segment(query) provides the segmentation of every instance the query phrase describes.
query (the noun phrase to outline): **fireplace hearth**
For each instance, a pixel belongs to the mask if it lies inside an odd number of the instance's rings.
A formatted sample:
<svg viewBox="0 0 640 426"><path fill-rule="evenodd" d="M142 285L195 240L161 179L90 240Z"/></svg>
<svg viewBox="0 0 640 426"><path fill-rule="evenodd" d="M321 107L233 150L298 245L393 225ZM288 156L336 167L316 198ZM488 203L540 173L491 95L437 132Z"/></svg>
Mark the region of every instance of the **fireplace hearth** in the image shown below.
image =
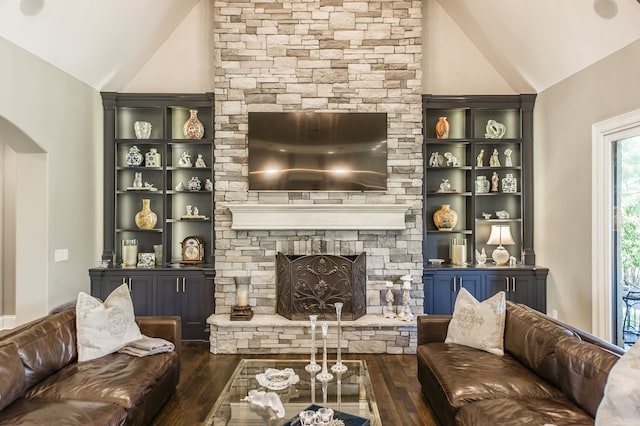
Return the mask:
<svg viewBox="0 0 640 426"><path fill-rule="evenodd" d="M355 320L366 314L366 257L365 253L355 256L320 255L288 256L278 252L276 258L276 289L277 295L276 310L278 314L292 320L307 320L312 313L318 315L319 319L336 320L335 303L340 302L344 303L341 316L343 320Z"/></svg>

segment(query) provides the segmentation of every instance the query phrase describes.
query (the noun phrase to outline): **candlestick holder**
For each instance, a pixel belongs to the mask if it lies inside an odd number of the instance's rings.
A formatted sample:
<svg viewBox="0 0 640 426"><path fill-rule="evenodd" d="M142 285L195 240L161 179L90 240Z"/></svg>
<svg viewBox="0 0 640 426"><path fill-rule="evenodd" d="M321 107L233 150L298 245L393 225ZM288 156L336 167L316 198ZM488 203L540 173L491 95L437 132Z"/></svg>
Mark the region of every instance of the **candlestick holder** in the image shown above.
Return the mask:
<svg viewBox="0 0 640 426"><path fill-rule="evenodd" d="M311 374L315 374L321 370L321 366L316 363L316 353L315 334L317 315L310 315L311 329L311 352L310 363L304 369Z"/></svg>
<svg viewBox="0 0 640 426"><path fill-rule="evenodd" d="M410 293L412 278L409 274L400 278L403 282L403 306L402 310L398 316L398 318L404 321L413 321L414 317L413 313L411 312L409 304L410 300Z"/></svg>
<svg viewBox="0 0 640 426"><path fill-rule="evenodd" d="M388 303L384 309L384 314L382 315L386 318L395 318L396 316L393 305L394 300L394 296L392 291L393 283L392 281L386 281L387 292L384 300Z"/></svg>
<svg viewBox="0 0 640 426"><path fill-rule="evenodd" d="M322 371L316 375L316 379L323 383L329 381L333 379L333 374L329 373L327 367L327 339L328 325L327 321L322 321L321 325L323 340L323 354Z"/></svg>
<svg viewBox="0 0 640 426"><path fill-rule="evenodd" d="M337 317L337 329L338 327L337 333L338 337L337 344L337 362L331 367L331 371L335 373L340 372L345 372L348 368L342 363L341 358L341 311L343 306L343 302L336 302L335 305Z"/></svg>

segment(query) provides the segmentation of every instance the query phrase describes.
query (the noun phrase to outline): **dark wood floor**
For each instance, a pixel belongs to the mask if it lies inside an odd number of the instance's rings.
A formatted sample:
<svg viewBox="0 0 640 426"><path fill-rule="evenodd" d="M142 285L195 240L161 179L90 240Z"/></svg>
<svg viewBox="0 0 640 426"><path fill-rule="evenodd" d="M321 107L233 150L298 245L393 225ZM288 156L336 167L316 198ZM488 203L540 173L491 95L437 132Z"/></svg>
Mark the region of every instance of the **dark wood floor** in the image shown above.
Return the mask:
<svg viewBox="0 0 640 426"><path fill-rule="evenodd" d="M169 400L163 409L154 420L153 425L197 425L202 423L239 362L243 358L305 358L304 356L288 355L273 356L249 355L214 355L210 353L208 342L182 342L181 379L176 392ZM437 426L430 408L422 395L416 375L416 355L361 354L363 355L346 354L345 359L364 359L367 363L383 426L411 426L416 425Z"/></svg>

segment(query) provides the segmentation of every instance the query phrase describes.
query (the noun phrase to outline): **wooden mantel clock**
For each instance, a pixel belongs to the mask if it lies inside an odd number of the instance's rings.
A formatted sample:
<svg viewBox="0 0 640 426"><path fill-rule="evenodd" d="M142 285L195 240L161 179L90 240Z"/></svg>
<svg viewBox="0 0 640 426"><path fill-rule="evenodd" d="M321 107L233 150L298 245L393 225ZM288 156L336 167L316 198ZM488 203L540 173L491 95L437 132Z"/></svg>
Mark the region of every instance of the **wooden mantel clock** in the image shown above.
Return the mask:
<svg viewBox="0 0 640 426"><path fill-rule="evenodd" d="M182 258L181 263L186 264L196 264L203 263L204 255L204 241L200 237L196 236L188 236L183 240L181 244L182 248Z"/></svg>

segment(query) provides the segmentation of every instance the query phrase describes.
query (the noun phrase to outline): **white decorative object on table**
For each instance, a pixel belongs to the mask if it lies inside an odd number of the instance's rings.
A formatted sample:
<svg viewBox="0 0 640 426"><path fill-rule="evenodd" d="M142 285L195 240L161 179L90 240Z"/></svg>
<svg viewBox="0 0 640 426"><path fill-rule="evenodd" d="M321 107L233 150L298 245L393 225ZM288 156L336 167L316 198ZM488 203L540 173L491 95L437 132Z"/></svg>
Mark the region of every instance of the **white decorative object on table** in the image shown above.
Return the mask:
<svg viewBox="0 0 640 426"><path fill-rule="evenodd" d="M392 291L393 283L392 281L386 281L387 292L384 300L388 303L384 309L384 314L383 314L385 318L395 318L396 316L393 305L394 300L394 296Z"/></svg>
<svg viewBox="0 0 640 426"><path fill-rule="evenodd" d="M442 183L440 185L440 192L451 192L451 187L450 183L448 179L442 179Z"/></svg>
<svg viewBox="0 0 640 426"><path fill-rule="evenodd" d="M179 167L192 167L191 157L190 152L186 151L182 153L178 162Z"/></svg>
<svg viewBox="0 0 640 426"><path fill-rule="evenodd" d="M285 411L282 403L280 399L279 395L274 392L269 392L254 390L250 390L247 396L243 399L251 404L264 408L269 408L273 410L278 418L283 418L285 415Z"/></svg>
<svg viewBox="0 0 640 426"><path fill-rule="evenodd" d="M315 334L317 315L310 315L311 331L310 330L311 338L311 355L310 362L305 368L306 371L312 374L316 373L321 370L320 365L316 363L316 353Z"/></svg>
<svg viewBox="0 0 640 426"><path fill-rule="evenodd" d="M509 219L510 217L509 213L505 210L498 210L500 211L496 211L495 213L499 220L500 219Z"/></svg>
<svg viewBox="0 0 640 426"><path fill-rule="evenodd" d="M138 147L134 145L129 150L126 154L125 159L127 166L132 167L140 166L143 160L143 156L140 151Z"/></svg>
<svg viewBox="0 0 640 426"><path fill-rule="evenodd" d="M327 341L328 325L327 321L322 321L321 324L322 333L323 341L323 354L322 371L316 375L316 379L321 382L325 383L333 379L333 374L328 372L327 363Z"/></svg>
<svg viewBox="0 0 640 426"><path fill-rule="evenodd" d="M149 139L151 134L152 126L150 122L142 121L137 121L135 122L134 123L134 132L137 139Z"/></svg>
<svg viewBox="0 0 640 426"><path fill-rule="evenodd" d="M499 139L503 138L506 133L506 127L505 125L494 120L490 119L487 123L485 130L485 138L492 139Z"/></svg>
<svg viewBox="0 0 640 426"><path fill-rule="evenodd" d="M176 185L175 190L178 191L184 191L186 188L183 182L180 182Z"/></svg>
<svg viewBox="0 0 640 426"><path fill-rule="evenodd" d="M271 390L282 390L287 388L290 386L299 382L299 376L290 368L286 368L282 370L267 368L264 373L260 373L256 375L256 379L261 386Z"/></svg>
<svg viewBox="0 0 640 426"><path fill-rule="evenodd" d="M487 220L491 218L493 214L489 213L482 212L481 215L482 213L483 218Z"/></svg>
<svg viewBox="0 0 640 426"><path fill-rule="evenodd" d="M410 309L409 303L410 301L410 292L412 280L411 274L400 277L403 282L403 306L402 310L398 316L398 318L404 321L413 321L414 317Z"/></svg>
<svg viewBox="0 0 640 426"><path fill-rule="evenodd" d="M335 373L341 373L346 372L348 368L342 363L341 358L341 311L343 306L343 302L336 302L334 305L336 310L337 320L338 335L337 346L337 362L331 367L331 371Z"/></svg>
<svg viewBox="0 0 640 426"><path fill-rule="evenodd" d="M199 168L203 168L207 167L202 154L198 154L197 157L195 164L195 167Z"/></svg>
<svg viewBox="0 0 640 426"><path fill-rule="evenodd" d="M209 191L213 191L214 185L213 187L213 183L210 179L206 179L205 182L205 190Z"/></svg>
<svg viewBox="0 0 640 426"><path fill-rule="evenodd" d="M150 151L145 154L145 167L161 167L161 156L159 152L158 154L157 148L150 148Z"/></svg>

